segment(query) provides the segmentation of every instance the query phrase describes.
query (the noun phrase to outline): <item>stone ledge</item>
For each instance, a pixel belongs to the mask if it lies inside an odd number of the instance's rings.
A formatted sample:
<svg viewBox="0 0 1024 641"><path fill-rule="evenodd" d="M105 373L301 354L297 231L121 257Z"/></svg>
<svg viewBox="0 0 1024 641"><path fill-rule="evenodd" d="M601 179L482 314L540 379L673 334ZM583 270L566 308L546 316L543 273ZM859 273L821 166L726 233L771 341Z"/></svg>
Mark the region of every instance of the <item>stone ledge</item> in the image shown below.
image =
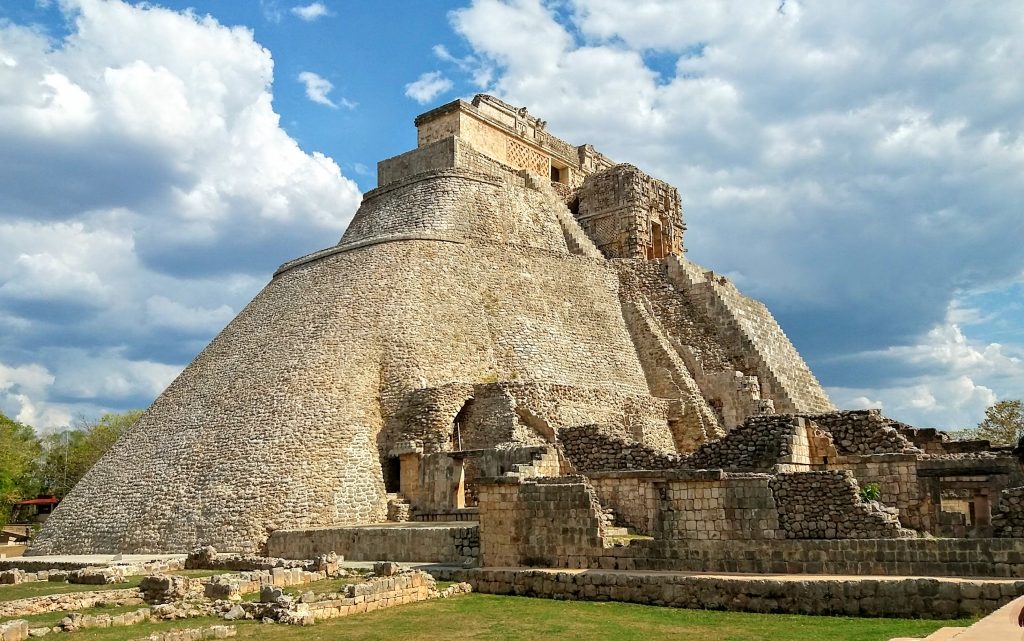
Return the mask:
<svg viewBox="0 0 1024 641"><path fill-rule="evenodd" d="M834 576L710 575L664 572L503 568L482 568L465 570L438 568L434 570L438 579L465 581L477 592L570 600L617 601L686 608L788 614L947 619L988 614L1024 593L1024 580L999 580L916 577L897 578L880 576Z"/></svg>

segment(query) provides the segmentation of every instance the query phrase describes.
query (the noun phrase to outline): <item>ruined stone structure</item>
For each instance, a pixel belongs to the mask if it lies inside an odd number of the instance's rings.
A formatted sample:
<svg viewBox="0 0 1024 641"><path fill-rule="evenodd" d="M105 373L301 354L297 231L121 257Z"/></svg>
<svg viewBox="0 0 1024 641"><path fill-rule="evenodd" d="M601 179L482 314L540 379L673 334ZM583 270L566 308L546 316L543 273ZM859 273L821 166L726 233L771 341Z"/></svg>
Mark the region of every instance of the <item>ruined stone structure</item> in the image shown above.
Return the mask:
<svg viewBox="0 0 1024 641"><path fill-rule="evenodd" d="M742 560L766 571L821 571L822 542L846 546L837 571L894 570L884 565L895 551L871 543L881 538L906 550L908 571L1013 575L1024 566L1015 543L984 544L1005 562L988 570L955 549L916 541L916 532L989 536L1001 490L1024 484L1019 463L1009 453L896 423L875 411L839 412L764 305L741 294L730 281L686 259L681 199L678 190L630 165L616 164L589 145L573 146L549 134L544 122L491 96L479 95L472 102L456 101L417 117L418 147L378 165L379 186L368 193L339 244L282 265L267 286L196 358L60 505L33 544L31 553L186 551L202 543L230 551L312 555L333 548L351 558L407 553L447 562L585 568L727 570ZM1020 537L1019 493L999 508L999 532ZM381 526L387 520L451 522L452 531ZM880 501L864 501L861 488L877 483ZM755 554L768 541L788 558Z"/></svg>

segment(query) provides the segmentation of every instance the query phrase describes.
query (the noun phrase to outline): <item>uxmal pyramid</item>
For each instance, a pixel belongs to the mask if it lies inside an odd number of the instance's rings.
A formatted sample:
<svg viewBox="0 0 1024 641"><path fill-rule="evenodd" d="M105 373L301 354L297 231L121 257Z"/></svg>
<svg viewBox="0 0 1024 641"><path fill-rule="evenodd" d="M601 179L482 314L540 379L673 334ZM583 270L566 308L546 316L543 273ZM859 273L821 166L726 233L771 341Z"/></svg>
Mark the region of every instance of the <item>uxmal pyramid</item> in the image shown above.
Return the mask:
<svg viewBox="0 0 1024 641"><path fill-rule="evenodd" d="M752 417L834 412L830 399L764 305L741 294L729 280L686 260L681 198L676 188L627 164L617 164L588 145L574 146L546 132L544 122L491 96L479 95L470 102L458 100L417 117L418 148L378 163L378 187L367 194L339 244L281 265L267 285L154 402L136 425L67 496L33 544L32 554L185 551L203 543L234 551L260 551L274 530L383 521L409 515L450 514L474 507L478 479L495 473L477 453L546 445L577 452L561 435L587 433L580 426L666 456L684 457L736 430ZM448 488L429 467L437 456L461 461Z"/></svg>

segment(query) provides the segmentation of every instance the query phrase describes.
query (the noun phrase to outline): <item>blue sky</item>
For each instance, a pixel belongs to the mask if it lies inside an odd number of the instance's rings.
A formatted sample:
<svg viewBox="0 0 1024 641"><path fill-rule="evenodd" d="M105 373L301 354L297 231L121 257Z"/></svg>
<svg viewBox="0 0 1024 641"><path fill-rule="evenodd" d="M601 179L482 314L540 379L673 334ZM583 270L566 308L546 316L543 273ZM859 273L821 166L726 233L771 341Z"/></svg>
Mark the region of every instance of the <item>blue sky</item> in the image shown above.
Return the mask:
<svg viewBox="0 0 1024 641"><path fill-rule="evenodd" d="M374 163L415 146L414 115L440 103L485 91L530 108L565 140L591 143L620 162L632 162L678 186L683 195L690 258L733 278L743 291L765 300L840 407L875 407L912 424L951 427L976 424L991 401L1024 396L1024 217L1020 212L1024 186L1024 79L1016 68L1024 57L1024 16L1012 3L840 2L509 0L354 2L131 2L99 0L17 0L0 4L0 410L47 431L83 415L146 406L289 258L336 243L365 191L375 186Z"/></svg>

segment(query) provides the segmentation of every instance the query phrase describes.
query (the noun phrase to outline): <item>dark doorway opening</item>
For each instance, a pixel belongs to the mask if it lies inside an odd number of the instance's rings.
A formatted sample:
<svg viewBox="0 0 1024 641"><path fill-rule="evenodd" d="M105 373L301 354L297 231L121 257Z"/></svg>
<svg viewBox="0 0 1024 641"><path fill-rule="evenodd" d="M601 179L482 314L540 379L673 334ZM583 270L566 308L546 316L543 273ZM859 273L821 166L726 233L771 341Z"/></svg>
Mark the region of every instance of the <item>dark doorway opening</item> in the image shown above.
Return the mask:
<svg viewBox="0 0 1024 641"><path fill-rule="evenodd" d="M401 467L399 457L392 456L386 459L383 471L385 490L388 493L399 493L401 485Z"/></svg>
<svg viewBox="0 0 1024 641"><path fill-rule="evenodd" d="M576 196L567 205L574 218L578 218L580 209L580 201L578 196Z"/></svg>
<svg viewBox="0 0 1024 641"><path fill-rule="evenodd" d="M465 448L464 439L467 435L464 432L468 422L467 418L473 401L469 399L457 414L453 421L451 437L451 450L456 451L460 451Z"/></svg>

